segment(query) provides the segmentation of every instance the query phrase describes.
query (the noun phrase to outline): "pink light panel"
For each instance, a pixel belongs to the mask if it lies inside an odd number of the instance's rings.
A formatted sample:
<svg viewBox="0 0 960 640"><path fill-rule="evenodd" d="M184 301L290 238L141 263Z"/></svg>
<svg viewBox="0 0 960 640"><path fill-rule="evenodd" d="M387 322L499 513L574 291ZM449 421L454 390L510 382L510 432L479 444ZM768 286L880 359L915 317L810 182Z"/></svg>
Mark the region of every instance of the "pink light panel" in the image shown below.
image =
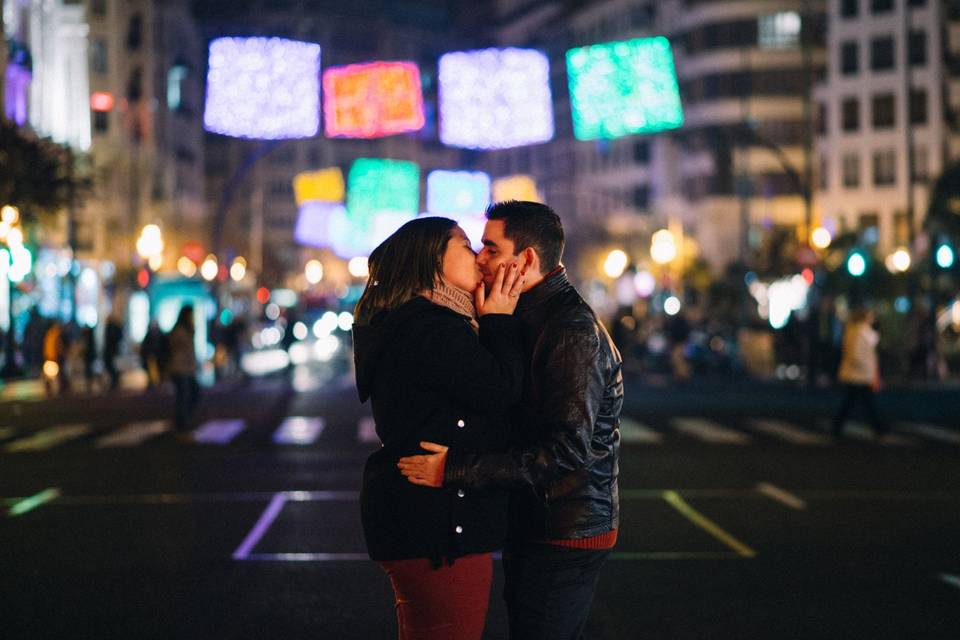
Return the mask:
<svg viewBox="0 0 960 640"><path fill-rule="evenodd" d="M423 100L419 69L416 64L409 62L375 62L366 64L352 65L327 69L323 74L325 129L328 137L373 138L420 130L425 124Z"/></svg>

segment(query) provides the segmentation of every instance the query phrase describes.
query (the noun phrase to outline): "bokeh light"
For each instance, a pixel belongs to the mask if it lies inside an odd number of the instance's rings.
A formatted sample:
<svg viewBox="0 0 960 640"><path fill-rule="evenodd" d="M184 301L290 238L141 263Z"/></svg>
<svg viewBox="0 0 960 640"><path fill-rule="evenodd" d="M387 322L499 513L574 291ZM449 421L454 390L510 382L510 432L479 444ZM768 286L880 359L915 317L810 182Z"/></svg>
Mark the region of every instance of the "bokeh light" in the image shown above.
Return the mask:
<svg viewBox="0 0 960 640"><path fill-rule="evenodd" d="M324 108L326 134L331 137L372 138L420 130L425 124L422 92L419 68L413 62L374 62L327 69L323 74Z"/></svg>

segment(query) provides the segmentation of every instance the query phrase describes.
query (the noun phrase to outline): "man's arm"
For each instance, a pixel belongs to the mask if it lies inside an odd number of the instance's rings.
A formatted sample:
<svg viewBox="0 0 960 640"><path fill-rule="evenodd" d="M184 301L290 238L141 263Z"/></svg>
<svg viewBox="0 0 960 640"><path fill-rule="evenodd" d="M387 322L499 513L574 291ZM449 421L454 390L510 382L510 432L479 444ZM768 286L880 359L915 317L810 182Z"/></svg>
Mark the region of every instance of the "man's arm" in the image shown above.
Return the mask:
<svg viewBox="0 0 960 640"><path fill-rule="evenodd" d="M534 369L541 380L541 406L537 408L541 421L535 427L541 435L532 445L508 449L504 452L480 454L455 450L442 451L430 443L421 443L434 454L402 458L398 464L401 471L411 482L428 486L456 486L479 487L528 485L540 494L565 474L589 465L591 456L590 445L596 420L607 382L600 358L600 337L593 323L562 328L535 358Z"/></svg>

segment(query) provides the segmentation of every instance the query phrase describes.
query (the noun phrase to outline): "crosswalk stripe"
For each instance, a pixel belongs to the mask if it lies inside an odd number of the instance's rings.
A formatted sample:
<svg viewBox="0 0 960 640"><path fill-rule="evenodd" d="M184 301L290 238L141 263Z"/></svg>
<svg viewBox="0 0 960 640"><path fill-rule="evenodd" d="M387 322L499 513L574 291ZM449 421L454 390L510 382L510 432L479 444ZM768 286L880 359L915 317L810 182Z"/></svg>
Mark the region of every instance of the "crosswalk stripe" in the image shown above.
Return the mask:
<svg viewBox="0 0 960 640"><path fill-rule="evenodd" d="M620 433L622 442L633 444L660 444L663 440L663 436L644 424L623 416L620 423Z"/></svg>
<svg viewBox="0 0 960 640"><path fill-rule="evenodd" d="M313 444L318 439L325 427L325 422L323 418L315 417L292 416L285 418L273 435L273 442L280 444L306 445Z"/></svg>
<svg viewBox="0 0 960 640"><path fill-rule="evenodd" d="M875 444L881 446L910 447L915 447L919 444L914 438L888 433L881 438L877 439L872 429L859 422L851 422L846 424L843 430L843 434L851 436L858 440Z"/></svg>
<svg viewBox="0 0 960 640"><path fill-rule="evenodd" d="M150 439L170 430L170 424L164 420L157 420L131 423L116 431L97 439L95 448L125 448L137 446Z"/></svg>
<svg viewBox="0 0 960 640"><path fill-rule="evenodd" d="M210 420L194 431L194 440L199 443L224 445L228 444L240 433L246 428L245 421L241 419Z"/></svg>
<svg viewBox="0 0 960 640"><path fill-rule="evenodd" d="M748 427L758 432L784 440L793 444L804 446L817 446L829 444L830 440L826 436L810 432L784 421L772 419L753 419L747 422Z"/></svg>
<svg viewBox="0 0 960 640"><path fill-rule="evenodd" d="M922 423L904 423L899 426L899 430L903 431L926 438L949 444L960 445L960 431L955 431L933 425Z"/></svg>
<svg viewBox="0 0 960 640"><path fill-rule="evenodd" d="M360 443L379 443L380 440L376 432L374 419L371 417L363 417L358 422L357 438Z"/></svg>
<svg viewBox="0 0 960 640"><path fill-rule="evenodd" d="M745 434L727 428L709 420L697 418L674 418L672 422L673 427L681 433L712 444L723 444L744 445L752 443L752 439Z"/></svg>
<svg viewBox="0 0 960 640"><path fill-rule="evenodd" d="M68 425L61 425L46 429L12 442L5 447L7 452L37 451L49 449L58 445L83 436L92 431L89 424L70 424Z"/></svg>

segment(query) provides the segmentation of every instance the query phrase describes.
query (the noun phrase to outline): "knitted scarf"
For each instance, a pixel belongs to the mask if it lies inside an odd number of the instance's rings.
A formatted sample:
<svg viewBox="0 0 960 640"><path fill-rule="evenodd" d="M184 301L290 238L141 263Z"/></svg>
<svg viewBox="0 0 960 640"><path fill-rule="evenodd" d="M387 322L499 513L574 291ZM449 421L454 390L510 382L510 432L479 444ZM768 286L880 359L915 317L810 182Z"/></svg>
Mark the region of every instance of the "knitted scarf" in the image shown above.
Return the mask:
<svg viewBox="0 0 960 640"><path fill-rule="evenodd" d="M470 318L470 323L475 332L479 328L476 311L472 294L448 284L441 280L437 284L434 289L423 294L426 298L435 304L451 309L457 313Z"/></svg>

